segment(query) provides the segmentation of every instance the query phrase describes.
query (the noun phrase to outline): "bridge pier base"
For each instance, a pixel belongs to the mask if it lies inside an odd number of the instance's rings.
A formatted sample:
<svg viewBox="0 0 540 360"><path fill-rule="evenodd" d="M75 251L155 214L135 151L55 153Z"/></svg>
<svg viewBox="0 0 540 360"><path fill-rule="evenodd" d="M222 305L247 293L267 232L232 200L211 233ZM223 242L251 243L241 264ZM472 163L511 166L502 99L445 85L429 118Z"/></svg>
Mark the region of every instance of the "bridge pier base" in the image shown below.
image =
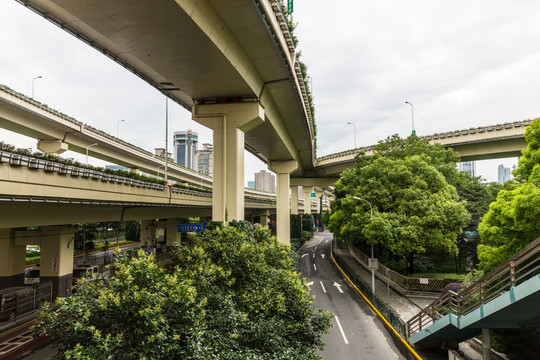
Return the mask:
<svg viewBox="0 0 540 360"><path fill-rule="evenodd" d="M491 354L490 335L490 330L488 329L482 329L482 346L483 360L491 360Z"/></svg>
<svg viewBox="0 0 540 360"><path fill-rule="evenodd" d="M71 290L73 279L74 239L74 230L68 226L51 226L42 228L41 236L40 282L52 281L52 298L68 296Z"/></svg>
<svg viewBox="0 0 540 360"><path fill-rule="evenodd" d="M299 214L298 203L298 186L292 186L290 187L291 197L291 201L290 199L291 207L291 214L292 214L296 215Z"/></svg>
<svg viewBox="0 0 540 360"><path fill-rule="evenodd" d="M311 197L311 192L312 188L310 187L305 187L304 185L303 189L304 201L304 214L308 214L311 213L311 200L310 195Z"/></svg>
<svg viewBox="0 0 540 360"><path fill-rule="evenodd" d="M213 163L213 173L212 220L217 221L244 220L244 134L264 122L265 117L263 107L257 102L242 102L240 103L230 103L203 105L194 105L192 112L193 119L203 125L213 130L213 144L214 148Z"/></svg>
<svg viewBox="0 0 540 360"><path fill-rule="evenodd" d="M149 246L152 251L157 243L156 240L156 233L157 225L153 221L149 220L143 220L141 223L141 228L140 239L141 247L147 252Z"/></svg>
<svg viewBox="0 0 540 360"><path fill-rule="evenodd" d="M14 229L6 228L4 229L0 229L0 246L2 250L0 253L0 289L16 286L24 286L26 246L21 244L17 245L15 241Z"/></svg>
<svg viewBox="0 0 540 360"><path fill-rule="evenodd" d="M178 229L179 219L167 219L166 226L166 246L177 246L181 245L181 233L178 232Z"/></svg>
<svg viewBox="0 0 540 360"><path fill-rule="evenodd" d="M289 201L290 179L290 174L298 168L298 163L292 159L291 161L271 162L268 168L276 173L277 183L276 225L277 229L276 233L278 241L286 244L290 244L290 205Z"/></svg>

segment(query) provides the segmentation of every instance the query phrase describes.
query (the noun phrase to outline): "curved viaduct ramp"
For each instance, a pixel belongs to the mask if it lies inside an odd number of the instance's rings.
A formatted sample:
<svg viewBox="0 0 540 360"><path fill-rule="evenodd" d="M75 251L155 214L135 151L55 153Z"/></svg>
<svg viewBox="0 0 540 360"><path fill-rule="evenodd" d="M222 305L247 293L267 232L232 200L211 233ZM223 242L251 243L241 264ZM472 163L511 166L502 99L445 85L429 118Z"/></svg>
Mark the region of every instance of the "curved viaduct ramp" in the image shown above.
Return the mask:
<svg viewBox="0 0 540 360"><path fill-rule="evenodd" d="M264 109L265 116L262 124L245 133L245 148L265 162L297 160L300 166L291 176L300 176L313 167L313 130L305 85L295 55L292 38L277 1L261 0L119 0L112 1L95 0L19 0L23 4L106 55L143 79L188 110L192 109L194 105L233 102L258 102Z"/></svg>

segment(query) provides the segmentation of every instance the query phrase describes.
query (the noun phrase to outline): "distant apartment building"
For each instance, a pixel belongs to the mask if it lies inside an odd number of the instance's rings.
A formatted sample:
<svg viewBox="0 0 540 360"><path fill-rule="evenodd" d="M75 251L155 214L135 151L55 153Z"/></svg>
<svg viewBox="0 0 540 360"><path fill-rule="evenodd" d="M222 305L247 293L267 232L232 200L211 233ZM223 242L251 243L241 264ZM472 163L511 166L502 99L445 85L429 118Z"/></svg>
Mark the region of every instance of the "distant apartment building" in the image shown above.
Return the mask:
<svg viewBox="0 0 540 360"><path fill-rule="evenodd" d="M198 133L190 131L178 131L174 132L173 141L174 160L181 165L189 168L194 169L194 156L197 149L198 139Z"/></svg>
<svg viewBox="0 0 540 360"><path fill-rule="evenodd" d="M195 167L194 169L201 173L212 176L213 174L213 144L203 143L203 149L199 150L195 150L193 163Z"/></svg>
<svg viewBox="0 0 540 360"><path fill-rule="evenodd" d="M164 148L155 148L154 151L155 151L155 155L158 156L165 158L165 154L166 152ZM173 160L172 155L172 153L168 152L168 156L167 156L169 160Z"/></svg>
<svg viewBox="0 0 540 360"><path fill-rule="evenodd" d="M248 188L255 189L255 181L248 181L247 186Z"/></svg>
<svg viewBox="0 0 540 360"><path fill-rule="evenodd" d="M507 181L511 179L511 175L510 168L506 167L505 168L503 164L500 164L498 167L498 183L503 184Z"/></svg>
<svg viewBox="0 0 540 360"><path fill-rule="evenodd" d="M276 191L275 175L265 171L266 170L262 170L258 173L255 173L255 189L275 193Z"/></svg>
<svg viewBox="0 0 540 360"><path fill-rule="evenodd" d="M459 169L462 171L467 173L473 177L477 176L476 163L475 161L468 161L464 162L461 162L459 165Z"/></svg>

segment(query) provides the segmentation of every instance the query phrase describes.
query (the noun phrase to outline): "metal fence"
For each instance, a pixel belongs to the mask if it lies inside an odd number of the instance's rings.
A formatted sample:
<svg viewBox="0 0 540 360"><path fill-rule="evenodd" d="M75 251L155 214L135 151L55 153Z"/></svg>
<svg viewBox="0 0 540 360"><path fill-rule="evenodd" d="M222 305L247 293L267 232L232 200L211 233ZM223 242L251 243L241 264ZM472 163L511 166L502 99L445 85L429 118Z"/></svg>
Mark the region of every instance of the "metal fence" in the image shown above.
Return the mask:
<svg viewBox="0 0 540 360"><path fill-rule="evenodd" d="M335 252L335 246L332 246L333 255L334 260L353 283L373 305L399 334L404 338L406 338L406 326L402 319L397 315L387 303L382 300L375 294L372 291L369 284L367 284L350 269L348 267L345 263L340 261Z"/></svg>
<svg viewBox="0 0 540 360"><path fill-rule="evenodd" d="M404 276L387 267L383 263L378 263L378 268L377 272L384 276L388 273L390 280L407 291L436 292L442 292L445 286L453 281L449 279L427 278L423 278L423 281L416 277L410 277ZM348 245L350 253L356 260L367 268L369 268L368 261L370 257L362 252L352 245Z"/></svg>
<svg viewBox="0 0 540 360"><path fill-rule="evenodd" d="M473 284L458 294L452 292L448 292L431 304L408 321L407 325L408 331L410 336L420 331L431 324L435 321L449 314L453 314L458 318L467 314L498 297L514 287L539 274L540 274L540 237L516 254L509 260L484 277L481 281Z"/></svg>
<svg viewBox="0 0 540 360"><path fill-rule="evenodd" d="M49 282L40 283L18 288L13 291L2 296L2 318L6 318L9 321L15 321L17 317L38 309L46 302L52 302L52 282L48 281Z"/></svg>

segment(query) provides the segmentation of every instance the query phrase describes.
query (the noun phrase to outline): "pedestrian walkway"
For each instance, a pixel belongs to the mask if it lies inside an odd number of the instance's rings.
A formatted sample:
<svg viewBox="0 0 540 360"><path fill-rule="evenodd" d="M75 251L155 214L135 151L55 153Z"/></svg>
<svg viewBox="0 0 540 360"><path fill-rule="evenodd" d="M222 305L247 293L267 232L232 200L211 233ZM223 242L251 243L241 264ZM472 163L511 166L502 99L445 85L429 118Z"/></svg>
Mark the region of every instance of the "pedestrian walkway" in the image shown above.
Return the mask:
<svg viewBox="0 0 540 360"><path fill-rule="evenodd" d="M431 296L424 294L419 296L411 295L404 296L390 287L389 290L387 284L376 276L375 279L375 291L377 296L388 303L388 297L390 307L397 313L404 322L406 322L424 308L438 298L438 293ZM335 256L339 257L340 261L343 263L363 281L371 287L371 274L370 270L361 265L350 253L345 244L340 248L335 248ZM460 344L460 349L464 354L463 359L481 360L482 356L476 351L466 342ZM433 358L438 358L437 355L433 355Z"/></svg>

